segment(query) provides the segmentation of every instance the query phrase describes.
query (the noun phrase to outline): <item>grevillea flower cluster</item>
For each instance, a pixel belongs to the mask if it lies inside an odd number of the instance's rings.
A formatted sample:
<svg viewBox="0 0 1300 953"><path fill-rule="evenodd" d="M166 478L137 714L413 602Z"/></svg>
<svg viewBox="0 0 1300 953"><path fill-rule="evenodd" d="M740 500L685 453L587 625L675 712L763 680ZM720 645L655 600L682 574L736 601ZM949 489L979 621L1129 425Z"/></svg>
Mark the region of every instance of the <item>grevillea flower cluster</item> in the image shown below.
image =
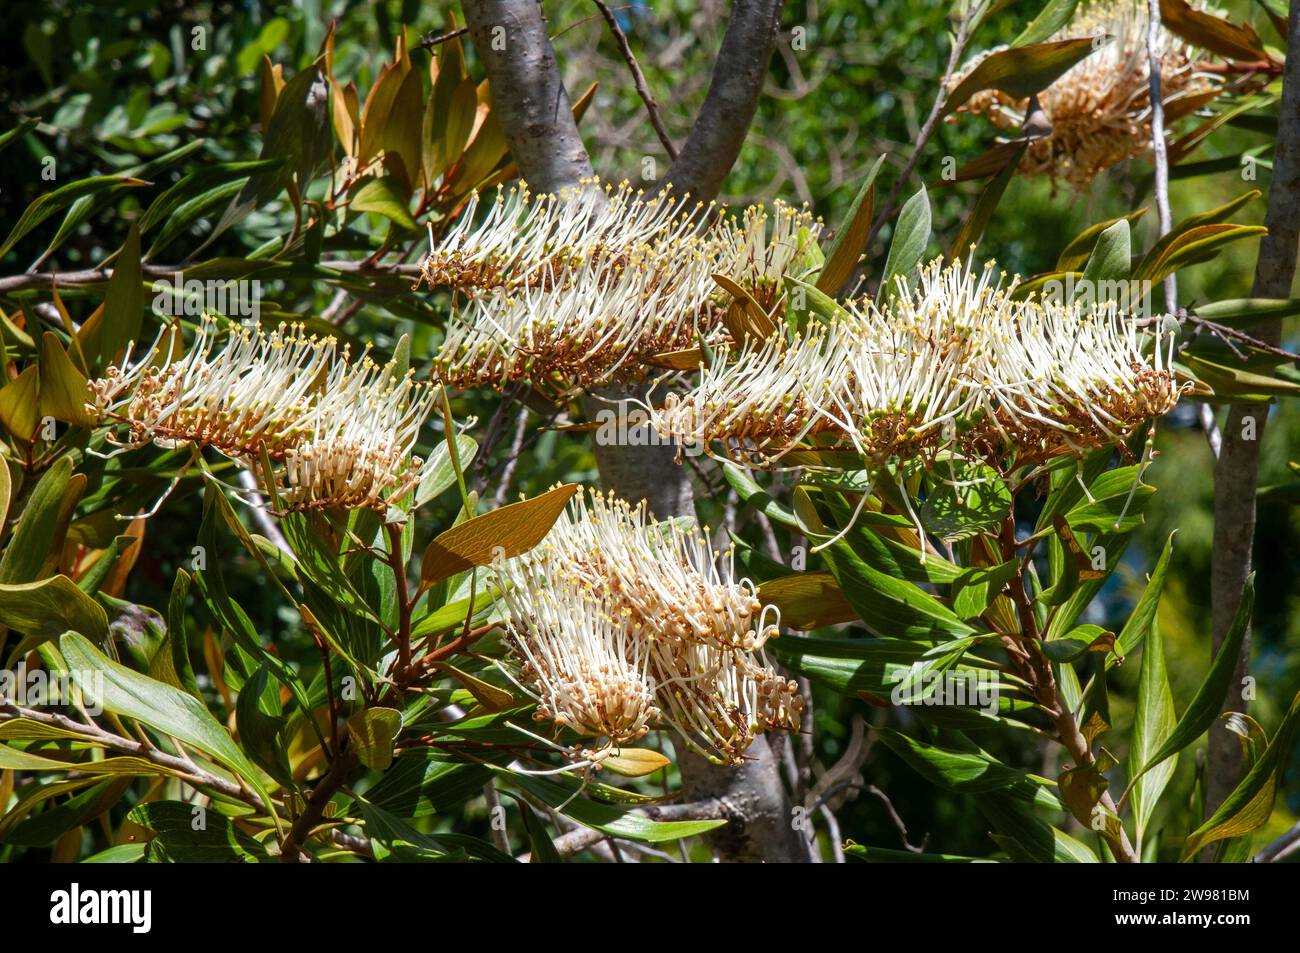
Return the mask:
<svg viewBox="0 0 1300 953"><path fill-rule="evenodd" d="M713 338L710 295L714 286L708 257L697 249L687 253L680 249L663 259L646 249L636 249L617 259L597 258L570 269L564 280L472 298L449 323L444 343L435 359L436 372L445 381L457 387L498 387L527 377L586 386L638 371L641 361L659 353L691 348L701 333Z"/></svg>
<svg viewBox="0 0 1300 953"><path fill-rule="evenodd" d="M412 454L420 426L431 411L434 392L429 384L415 382L411 373L397 375L393 364L380 366L365 353L353 362L348 346L339 347L335 339L308 335L301 325L281 325L272 332L233 326L226 337L214 319L204 316L191 349L178 356L176 334L166 329L167 347L154 346L140 361L107 368L103 377L90 383L93 401L88 407L103 423L128 427L128 447L150 443L169 448L187 444L214 448L264 479L263 455L273 464L274 491L287 511L336 506L382 509L411 490L418 480L421 461Z"/></svg>
<svg viewBox="0 0 1300 953"><path fill-rule="evenodd" d="M434 365L442 380L459 387L500 386L523 378L544 379L584 387L641 374L643 362L657 354L689 349L702 340L715 345L725 341L722 317L731 298L714 279L715 274L734 281L766 309L775 305L786 273L800 274L814 267L819 223L807 212L777 202L770 212L760 206L745 210L739 221L712 205L691 205L666 190L649 196L624 185L616 189L592 181L551 195L534 196L524 188L500 191L488 212L476 223L479 199L473 195L459 221L422 263L421 283L452 288L463 303L454 313Z"/></svg>
<svg viewBox="0 0 1300 953"><path fill-rule="evenodd" d="M1086 6L1053 40L1091 36L1110 39L1040 94L1038 100L1051 125L1050 133L1032 142L1019 167L1022 174L1062 179L1078 190L1085 190L1102 170L1150 151L1152 139L1146 4L1132 0L1103 0ZM1197 108L1216 95L1219 83L1215 75L1198 70L1197 52L1176 35L1161 29L1159 43L1162 100L1168 119ZM1019 131L1029 102L992 89L974 95L959 111L984 114L1000 129ZM952 81L954 86L985 59L980 56Z"/></svg>
<svg viewBox="0 0 1300 953"><path fill-rule="evenodd" d="M969 263L936 261L921 270L915 288L904 278L884 303L850 304L837 319L813 324L791 339L778 335L742 348L733 362L724 354L702 370L698 386L683 395L669 394L660 408L649 408L651 423L661 436L685 444L722 445L731 455L774 462L795 444L813 439L853 449L878 464L892 457L932 459L940 450L980 459L1000 468L1013 457L1017 465L1121 442L1144 422L1171 409L1180 395L1161 327L1147 334L1113 302L1090 304L1014 295L1017 286L989 262L977 273Z"/></svg>
<svg viewBox="0 0 1300 953"><path fill-rule="evenodd" d="M595 493L590 502L579 496L538 548L494 568L494 581L509 621L510 642L521 665L520 684L539 702L536 717L603 740L596 748L576 748L571 754L593 763L658 726L672 726L693 749L717 760L738 764L756 733L770 729L797 730L803 702L795 686L766 664L762 645L779 631L779 610L762 604L751 581L735 577L730 553L718 555L698 528L677 522L654 523L645 507Z"/></svg>

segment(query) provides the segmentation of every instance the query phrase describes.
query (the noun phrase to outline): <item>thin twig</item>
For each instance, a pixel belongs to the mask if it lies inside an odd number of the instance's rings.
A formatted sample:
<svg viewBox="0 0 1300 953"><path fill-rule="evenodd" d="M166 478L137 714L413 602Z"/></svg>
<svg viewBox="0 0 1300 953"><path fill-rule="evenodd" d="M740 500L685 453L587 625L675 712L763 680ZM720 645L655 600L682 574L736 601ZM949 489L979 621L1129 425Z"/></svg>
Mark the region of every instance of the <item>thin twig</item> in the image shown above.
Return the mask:
<svg viewBox="0 0 1300 953"><path fill-rule="evenodd" d="M678 156L678 151L668 134L660 116L658 104L650 91L645 77L631 49L626 35L618 23L613 11L601 0L593 0L606 21L632 74L636 90L644 103L652 125L659 139L671 159L675 161Z"/></svg>
<svg viewBox="0 0 1300 953"><path fill-rule="evenodd" d="M440 34L436 34L431 31L419 40L415 48L420 49L429 49L462 36L468 32L468 28L463 27Z"/></svg>
<svg viewBox="0 0 1300 953"><path fill-rule="evenodd" d="M843 839L837 818L832 810L826 804L818 809L827 827L827 835L831 845L834 861L841 864L846 862L842 844Z"/></svg>
<svg viewBox="0 0 1300 953"><path fill-rule="evenodd" d="M0 723L14 716L67 730L89 737L105 748L142 759L165 769L194 788L211 790L225 797L242 801L262 811L266 806L260 797L240 784L201 769L192 760L167 753L154 746L135 741L109 732L92 723L83 723L52 712L47 712L10 705L0 705ZM370 855L369 843L363 839L333 831L330 838L336 846L365 855ZM277 806L277 812L284 815L284 809Z"/></svg>
<svg viewBox="0 0 1300 953"><path fill-rule="evenodd" d="M1026 587L1025 568L1028 558L1020 563L1016 576L1007 587L1007 592L1015 605L1020 623L1020 633L1012 638L1027 652L1027 664L1023 666L1025 676L1031 681L1035 697L1056 728L1059 741L1069 752L1076 768L1094 764L1095 758L1089 745L1080 730L1074 713L1061 697L1051 663L1041 649L1042 637ZM1100 832L1120 863L1138 863L1140 859L1121 823L1117 831L1105 830ZM1000 540L1003 560L1007 561L1016 558L1017 543L1014 513L1009 513L1003 524ZM1103 791L1097 802L1105 812L1118 818L1119 813L1111 794Z"/></svg>
<svg viewBox="0 0 1300 953"><path fill-rule="evenodd" d="M902 188L911 176L917 165L924 149L933 135L941 116L950 91L949 86L970 37L971 25L982 5L977 3L974 8L967 8L965 4L953 39L947 64L930 111L917 135L915 146L901 173L896 177L880 213L873 224L863 247L869 247L883 226L896 212Z"/></svg>
<svg viewBox="0 0 1300 953"><path fill-rule="evenodd" d="M1169 196L1169 166L1163 109L1160 40L1160 0L1148 0L1148 25L1146 41L1149 72L1149 96L1151 107L1152 150L1154 169L1154 188L1160 238L1172 229L1172 217ZM1221 448L1222 440L1211 406L1201 402L1198 413L1200 423L1212 452L1217 460ZM1178 311L1176 275L1171 272L1163 281L1166 311L1173 313Z"/></svg>
<svg viewBox="0 0 1300 953"><path fill-rule="evenodd" d="M885 806L888 814L898 833L903 847L908 851L914 853L924 852L925 840L918 846L911 844L906 825L892 803L888 795L881 789L874 785L866 785L864 790L881 800Z"/></svg>
<svg viewBox="0 0 1300 953"><path fill-rule="evenodd" d="M1254 856L1253 861L1259 863L1272 863L1281 861L1300 849L1300 823L1297 823L1281 836L1262 849Z"/></svg>
<svg viewBox="0 0 1300 953"><path fill-rule="evenodd" d="M1178 315L1196 328L1208 330L1231 347L1229 339L1239 342L1249 348L1262 351L1290 361L1300 361L1300 354L1262 340L1237 329L1209 321L1181 310ZM1238 352L1239 357L1245 357Z"/></svg>
<svg viewBox="0 0 1300 953"><path fill-rule="evenodd" d="M640 809L634 812L655 821L722 819L732 820L734 811L718 799L707 799L701 801L682 804L657 805ZM582 828L561 835L553 840L553 844L560 857L569 857L603 840L607 836L604 832L588 828ZM519 859L526 862L530 859L530 854L524 854Z"/></svg>
<svg viewBox="0 0 1300 953"><path fill-rule="evenodd" d="M0 277L0 295L32 289L45 290L53 289L55 280L60 289L107 283L113 277L114 268L102 267L60 273L56 271L34 272ZM377 275L398 275L414 279L420 275L420 266L416 264L383 265L372 260L327 260L319 263L319 267L346 274ZM196 265L164 264L143 264L140 269L144 278L167 277L183 271Z"/></svg>
<svg viewBox="0 0 1300 953"><path fill-rule="evenodd" d="M500 799L496 789L494 780L489 780L484 786L484 796L489 808L490 826L495 846L504 853L510 853L510 848L508 836L503 824L498 826L497 820L504 815Z"/></svg>
<svg viewBox="0 0 1300 953"><path fill-rule="evenodd" d="M505 465L502 471L493 502L494 507L498 508L502 506L508 494L513 475L521 455L522 448L527 432L527 423L529 412L527 407L522 407L517 418L515 431Z"/></svg>

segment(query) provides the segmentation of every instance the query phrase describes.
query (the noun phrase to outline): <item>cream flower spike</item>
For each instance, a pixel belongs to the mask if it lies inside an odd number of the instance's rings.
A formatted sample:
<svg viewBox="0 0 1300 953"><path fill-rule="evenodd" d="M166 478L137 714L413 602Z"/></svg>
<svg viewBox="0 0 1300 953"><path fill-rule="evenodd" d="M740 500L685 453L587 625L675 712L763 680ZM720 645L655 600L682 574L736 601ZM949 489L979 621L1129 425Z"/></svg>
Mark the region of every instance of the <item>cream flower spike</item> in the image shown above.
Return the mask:
<svg viewBox="0 0 1300 953"><path fill-rule="evenodd" d="M1172 342L1160 326L1145 332L1113 302L1097 305L1013 297L1016 287L990 261L977 273L969 262L945 264L938 259L921 270L914 285L902 278L887 303L847 307L839 320L809 326L790 343L779 338L742 350L737 361L715 360L695 389L648 411L659 436L685 444L722 442L728 455L771 466L799 441L825 434L877 464L891 457L928 459L946 450L1001 466L1013 455L1017 463L1035 462L1059 451L1081 452L1124 440L1141 424L1170 410L1183 392L1170 367Z"/></svg>
<svg viewBox="0 0 1300 953"><path fill-rule="evenodd" d="M648 249L637 249L618 259L597 257L569 270L567 277L508 292L502 290L473 299L448 325L447 335L434 363L441 380L458 387L499 386L531 375L556 377L568 385L591 386L640 372L639 362L657 353L692 347L701 333L709 338L714 323L709 298L713 288L711 260L692 240L666 257Z"/></svg>
<svg viewBox="0 0 1300 953"><path fill-rule="evenodd" d="M815 266L819 223L807 212L778 202L770 212L761 206L746 209L740 218L674 197L669 191L647 196L625 184L616 189L593 182L535 198L524 189L499 192L493 205L476 225L479 197L473 196L448 236L431 250L422 267L422 281L463 291L467 300L453 315L435 363L444 381L458 387L499 387L537 373L563 386L591 387L644 374L644 361L656 354L690 349L702 338L712 345L725 342L724 312L731 299L712 277L721 274L745 288L767 310L781 296L785 274L803 275Z"/></svg>
<svg viewBox="0 0 1300 953"><path fill-rule="evenodd" d="M283 325L271 332L233 326L223 346L216 346L222 331L214 318L202 318L195 343L183 357L176 357L176 337L163 332L169 338L166 353L157 353L157 343L141 361L121 368L109 366L103 378L90 383L95 403L87 408L109 421L128 424L133 445L151 442L167 447L188 443L211 446L232 457L257 456L262 445L278 450L302 438L312 401L311 392L321 375L336 359L336 341L303 335L300 327Z"/></svg>
<svg viewBox="0 0 1300 953"><path fill-rule="evenodd" d="M846 418L851 364L856 358L864 340L881 334L869 328L875 317L849 310L843 320L811 324L790 343L778 334L761 343L748 340L737 352L719 349L712 364L702 369L699 385L685 395L668 394L661 408L646 406L651 424L660 436L681 445L709 447L720 440L739 458L752 453L770 453L773 463L783 452L804 439L828 431L843 432L846 426L837 422Z"/></svg>
<svg viewBox="0 0 1300 953"><path fill-rule="evenodd" d="M431 242L430 252L422 264L420 280L432 287L448 286L471 295L499 289L509 291L524 288L550 287L568 280L569 270L597 259L619 260L650 242L664 249L693 241L705 206L674 195L670 190L648 195L624 183L616 189L592 179L552 194L534 196L526 187L499 189L483 222L474 223L481 196L473 192L455 225L439 245Z"/></svg>
<svg viewBox="0 0 1300 953"><path fill-rule="evenodd" d="M764 310L770 311L784 291L784 278L788 275L802 279L816 267L817 261L809 254L817 249L823 224L806 208L796 208L777 199L770 211L762 205L745 207L738 224L728 216L721 224L719 234L723 244L719 271L749 291Z"/></svg>
<svg viewBox="0 0 1300 953"><path fill-rule="evenodd" d="M422 459L413 454L420 428L432 410L436 391L428 384L415 382L410 371L398 380L391 364L382 366L365 356L354 366L342 361L333 367L311 410L311 436L284 451L285 474L279 493L290 510L336 506L382 510L411 491L419 481Z"/></svg>
<svg viewBox="0 0 1300 953"><path fill-rule="evenodd" d="M1056 40L1091 36L1110 36L1114 38L1068 71L1039 95L1039 103L1052 125L1050 133L1032 143L1020 166L1022 174L1061 177L1077 190L1085 190L1102 170L1151 150L1151 139L1148 54L1146 47L1148 17L1146 3L1135 0L1101 0L1082 7L1074 20L1050 39ZM1221 85L1215 75L1198 70L1197 51L1170 31L1160 31L1161 78L1163 102L1170 119L1212 93ZM1028 100L1017 100L998 91L982 91L971 98L959 111L985 114L999 129L1020 130ZM982 61L980 57L952 81L954 86Z"/></svg>
<svg viewBox="0 0 1300 953"><path fill-rule="evenodd" d="M540 716L617 743L653 720L675 727L693 748L716 760L736 763L759 730L797 728L802 703L794 684L779 677L763 660L762 645L778 631L779 613L773 606L763 607L750 580L735 578L731 552L718 556L698 529L676 522L654 523L644 507L599 494L575 500L538 548L493 567L493 579L514 632L530 691L544 703ZM577 691L557 692L545 673L598 671L617 673L618 699L640 699L624 705L625 722L594 717L585 702L580 716L556 701L578 697ZM628 687L646 678L654 694L653 719L640 691ZM594 761L603 749L571 751L572 755ZM549 656L536 648L544 630ZM617 708L607 703L598 710L605 714Z"/></svg>
<svg viewBox="0 0 1300 953"><path fill-rule="evenodd" d="M660 717L653 681L648 672L651 641L613 603L579 587L549 585L539 564L519 566L513 584L501 593L511 621L508 639L522 666L518 683L539 704L534 719L550 721L583 735L604 738L608 743L596 749L577 749L572 753L598 763L600 751L641 739Z"/></svg>
<svg viewBox="0 0 1300 953"><path fill-rule="evenodd" d="M773 606L763 607L751 580L735 577L733 551L717 554L698 527L678 521L654 523L644 504L633 506L611 494L593 494L590 505L579 496L568 515L558 521L549 538L558 556L570 562L571 571L588 583L601 586L637 617L652 623L663 635L689 642L756 651L779 630L779 613Z"/></svg>
<svg viewBox="0 0 1300 953"><path fill-rule="evenodd" d="M214 448L264 480L263 453L273 464L273 489L288 510L335 506L386 509L390 500L406 494L417 479L421 461L411 455L420 426L432 409L433 391L429 383L415 383L410 373L397 380L392 365L381 367L365 355L354 364L333 339L307 335L302 325L282 325L272 332L232 326L224 344L217 345L222 331L215 319L204 316L194 345L182 356L177 356L176 335L165 328L168 344L163 350L156 344L139 362L111 368L90 385L94 401L87 408L107 425L127 425L130 448L151 442L167 448L188 444Z"/></svg>
<svg viewBox="0 0 1300 953"><path fill-rule="evenodd" d="M1107 445L1119 445L1144 423L1170 411L1185 391L1170 367L1172 340L1158 325L1153 333L1142 331L1113 301L1090 307L1042 300L1028 302L1004 337L993 339L979 357L989 384L977 391L982 412L975 417L986 422L967 439L977 453L1014 443L1022 461L1040 460L1066 450L1078 454Z"/></svg>
<svg viewBox="0 0 1300 953"><path fill-rule="evenodd" d="M506 564L543 562L554 572L594 590L600 590L662 637L744 651L756 651L779 630L779 611L773 606L762 606L752 581L735 576L732 550L718 555L698 527L678 521L654 522L643 502L636 507L610 494L593 493L589 504L584 496L577 497L538 549Z"/></svg>
<svg viewBox="0 0 1300 953"><path fill-rule="evenodd" d="M663 720L672 726L693 750L717 762L734 765L741 763L756 734L770 730L799 731L803 702L796 683L779 676L771 667L747 653L693 644L656 644L652 668L659 680L658 694L663 710Z"/></svg>

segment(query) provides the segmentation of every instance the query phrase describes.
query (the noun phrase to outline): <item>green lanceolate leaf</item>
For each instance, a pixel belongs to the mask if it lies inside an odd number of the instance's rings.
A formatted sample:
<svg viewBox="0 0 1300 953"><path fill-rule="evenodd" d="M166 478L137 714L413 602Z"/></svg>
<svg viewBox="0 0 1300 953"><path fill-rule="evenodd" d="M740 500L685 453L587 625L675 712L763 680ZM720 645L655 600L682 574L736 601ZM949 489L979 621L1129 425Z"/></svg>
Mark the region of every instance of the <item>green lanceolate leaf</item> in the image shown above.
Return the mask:
<svg viewBox="0 0 1300 953"><path fill-rule="evenodd" d="M912 674L914 665L924 665L929 643L899 639L823 639L788 636L769 642L767 648L790 670L842 694L863 693L881 699L888 698L894 686L902 683Z"/></svg>
<svg viewBox="0 0 1300 953"><path fill-rule="evenodd" d="M811 571L790 574L766 581L760 585L759 596L764 603L774 605L781 610L782 624L797 630L807 631L825 626L852 621L858 618L857 613L847 601L831 573L822 571Z"/></svg>
<svg viewBox="0 0 1300 953"><path fill-rule="evenodd" d="M136 187L148 185L147 182L127 176L115 175L105 175L77 181L58 188L37 198L22 214L0 246L0 257L6 256L18 241L52 214L85 196L122 187Z"/></svg>
<svg viewBox="0 0 1300 953"><path fill-rule="evenodd" d="M1130 790L1141 776L1189 745L1210 728L1222 707L1225 697L1231 686L1235 669L1249 624L1254 601L1254 578L1252 573L1246 584L1229 630L1212 663L1210 670L1174 729L1130 781Z"/></svg>
<svg viewBox="0 0 1300 953"><path fill-rule="evenodd" d="M983 793L975 802L994 829L993 838L1006 852L1013 861L1035 863L1098 863L1098 858L1087 845L1035 816L1025 802L1003 792Z"/></svg>
<svg viewBox="0 0 1300 953"><path fill-rule="evenodd" d="M1154 622L1168 569L1175 532L1171 533L1163 548L1160 556L1145 588L1120 634L1116 648L1116 653L1121 656L1131 654L1141 646Z"/></svg>
<svg viewBox="0 0 1300 953"><path fill-rule="evenodd" d="M1075 65L1100 47L1091 36L1008 48L986 56L953 90L944 107L944 114L951 113L976 93L988 89L996 89L1016 98L1027 98L1044 90Z"/></svg>
<svg viewBox="0 0 1300 953"><path fill-rule="evenodd" d="M562 859L541 819L527 802L523 798L515 797L531 847L531 863L561 863Z"/></svg>
<svg viewBox="0 0 1300 953"><path fill-rule="evenodd" d="M236 712L240 743L248 755L273 777L285 784L289 783L292 773L286 755L287 748L286 731L288 722L281 707L279 682L273 680L270 670L262 664L244 684L237 699Z"/></svg>
<svg viewBox="0 0 1300 953"><path fill-rule="evenodd" d="M1190 229L1174 238L1154 259L1142 261L1132 274L1135 279L1157 283L1169 275L1185 267L1213 259L1224 246L1240 240L1261 237L1268 232L1263 226L1250 226L1227 223L1201 225Z"/></svg>
<svg viewBox="0 0 1300 953"><path fill-rule="evenodd" d="M794 514L780 505L744 470L729 461L721 464L723 474L731 488L735 489L740 499L772 520L790 528L799 529L799 523Z"/></svg>
<svg viewBox="0 0 1300 953"><path fill-rule="evenodd" d="M127 819L154 833L146 848L146 860L153 862L205 863L251 863L268 862L272 859L263 845L237 828L231 820L212 809L177 801L161 801L136 805Z"/></svg>
<svg viewBox="0 0 1300 953"><path fill-rule="evenodd" d="M954 465L951 471L940 463L939 479L927 497L919 513L922 524L931 534L948 541L963 539L994 528L1003 521L1011 506L1011 493L1005 481L992 469L983 465Z"/></svg>
<svg viewBox="0 0 1300 953"><path fill-rule="evenodd" d="M1115 646L1116 638L1113 632L1104 631L1100 626L1089 624L1078 627L1060 638L1040 643L1040 647L1045 655L1055 663L1070 663L1080 659L1090 652L1110 653Z"/></svg>
<svg viewBox="0 0 1300 953"><path fill-rule="evenodd" d="M1101 300L1102 282L1126 281L1129 277L1131 265L1131 242L1129 222L1126 218L1121 218L1100 234L1085 267L1080 292L1091 290L1095 300Z"/></svg>
<svg viewBox="0 0 1300 953"><path fill-rule="evenodd" d="M77 368L54 334L47 331L42 337L41 376L40 385L40 408L42 413L68 423L81 426L91 426L95 421L85 408L91 397L87 378Z"/></svg>
<svg viewBox="0 0 1300 953"><path fill-rule="evenodd" d="M572 796L575 789L552 779L535 776L511 775L502 773L515 783L572 819L586 826L614 836L645 843L656 843L696 836L725 825L726 819L676 821L655 821L634 813L630 807L614 805Z"/></svg>
<svg viewBox="0 0 1300 953"><path fill-rule="evenodd" d="M995 860L965 856L922 852L916 853L910 851L881 848L849 842L844 845L845 855L868 863L927 863L972 864L999 863Z"/></svg>
<svg viewBox="0 0 1300 953"><path fill-rule="evenodd" d="M514 863L514 858L485 842L467 835L450 833L422 833L400 817L363 798L359 798L357 803L368 834L374 847L376 860L423 861L451 859L469 859L495 863Z"/></svg>
<svg viewBox="0 0 1300 953"><path fill-rule="evenodd" d="M30 582L38 576L54 541L64 494L72 475L72 460L65 455L54 463L41 477L29 496L18 523L0 561L0 583L12 584Z"/></svg>
<svg viewBox="0 0 1300 953"><path fill-rule="evenodd" d="M1137 701L1129 757L1130 765L1139 775L1131 794L1137 840L1140 845L1160 797L1176 769L1176 754L1168 758L1154 770L1143 773L1142 766L1152 759L1173 732L1176 720L1171 690L1168 681L1163 642L1154 620L1150 625L1142 655Z"/></svg>
<svg viewBox="0 0 1300 953"><path fill-rule="evenodd" d="M1028 147L1026 142L1010 152L1005 164L981 191L975 206L963 222L949 253L950 259L957 260L973 252L993 216Z"/></svg>
<svg viewBox="0 0 1300 953"><path fill-rule="evenodd" d="M1050 0L1012 43L1011 47L1021 47L1043 42L1057 33L1071 21L1080 0Z"/></svg>
<svg viewBox="0 0 1300 953"><path fill-rule="evenodd" d="M913 272L922 260L931 235L931 208L928 194L924 186L904 204L896 222L890 248L880 282L880 287L887 295L895 287L894 278L901 276L911 277Z"/></svg>
<svg viewBox="0 0 1300 953"><path fill-rule="evenodd" d="M1226 299L1197 306L1191 310L1202 319L1233 328L1244 328L1261 321L1285 318L1300 314L1300 299L1282 299L1251 298L1247 299Z"/></svg>
<svg viewBox="0 0 1300 953"><path fill-rule="evenodd" d="M785 281L789 306L792 312L798 314L806 314L823 322L838 319L846 314L844 308L827 294L816 287L792 276L786 276Z"/></svg>
<svg viewBox="0 0 1300 953"><path fill-rule="evenodd" d="M1152 486L1141 481L1142 469L1139 464L1109 471L1101 475L1089 488L1093 502L1080 501L1065 514L1066 521L1072 530L1108 534L1128 533L1144 523L1143 512L1154 490ZM1108 559L1107 566L1114 564Z"/></svg>
<svg viewBox="0 0 1300 953"><path fill-rule="evenodd" d="M963 751L944 747L915 739L889 728L878 729L881 740L899 757L931 783L943 788L968 794L983 794L996 791L1010 793L1019 798L1035 801L1037 784L1024 772L1004 765L977 749Z"/></svg>
<svg viewBox="0 0 1300 953"><path fill-rule="evenodd" d="M198 699L184 692L135 672L108 658L83 636L70 631L60 638L59 647L74 680L85 695L115 714L136 720L203 752L237 773L259 794L269 810L273 810L269 796L262 785L258 771L225 729Z"/></svg>
<svg viewBox="0 0 1300 953"><path fill-rule="evenodd" d="M989 567L973 567L964 569L953 583L952 596L953 609L960 618L968 620L977 618L986 611L994 598L1017 577L1019 565L1015 559L998 565Z"/></svg>
<svg viewBox="0 0 1300 953"><path fill-rule="evenodd" d="M1221 224L1243 206L1261 195L1260 190L1251 190L1225 204L1205 212L1190 216L1174 225L1169 232L1159 238L1134 269L1135 277L1139 277L1154 269L1155 264L1159 262L1169 249L1183 242L1187 233L1201 226Z"/></svg>
<svg viewBox="0 0 1300 953"><path fill-rule="evenodd" d="M377 783L366 792L367 799L379 807L405 818L419 818L449 810L469 798L480 794L483 786L492 776L491 768L481 763L458 761L444 752L423 748L403 752L395 758L391 766Z"/></svg>
<svg viewBox="0 0 1300 953"><path fill-rule="evenodd" d="M22 633L44 641L56 638L68 630L79 632L95 643L102 643L108 632L108 620L105 610L66 576L58 575L35 582L6 585L0 583L0 623ZM26 643L27 652L36 646Z"/></svg>
<svg viewBox="0 0 1300 953"><path fill-rule="evenodd" d="M381 178L371 178L363 180L363 184L354 192L350 204L351 210L359 212L371 212L379 214L403 229L413 232L418 227L409 210L408 199L403 197L410 192L395 176L386 176Z"/></svg>
<svg viewBox="0 0 1300 953"><path fill-rule="evenodd" d="M418 507L438 496L456 483L456 472L446 440L439 442L421 469L421 478L415 494L415 506ZM477 453L478 445L474 438L461 434L456 437L457 449L460 466L464 468L469 466Z"/></svg>
<svg viewBox="0 0 1300 953"><path fill-rule="evenodd" d="M1183 860L1187 860L1204 846L1226 838L1243 836L1263 826L1271 815L1277 787L1291 752L1291 742L1300 714L1300 693L1294 699L1285 717L1263 755L1258 759L1237 787L1207 821L1187 838L1183 850Z"/></svg>
<svg viewBox="0 0 1300 953"><path fill-rule="evenodd" d="M830 295L835 295L848 280L865 250L872 220L874 182L885 158L883 154L875 162L863 182L833 241L826 254L826 260L817 278L816 289Z"/></svg>
<svg viewBox="0 0 1300 953"><path fill-rule="evenodd" d="M896 578L864 561L849 544L841 540L822 551L822 555L834 575L846 599L869 629L882 637L893 638L941 639L975 634L976 629L964 621L932 595L910 581Z"/></svg>
<svg viewBox="0 0 1300 953"><path fill-rule="evenodd" d="M1057 259L1056 270L1060 272L1072 272L1083 268L1092 254L1101 233L1123 219L1127 220L1130 226L1143 216L1148 209L1144 207L1126 215L1106 220L1090 226L1073 239L1062 251Z"/></svg>

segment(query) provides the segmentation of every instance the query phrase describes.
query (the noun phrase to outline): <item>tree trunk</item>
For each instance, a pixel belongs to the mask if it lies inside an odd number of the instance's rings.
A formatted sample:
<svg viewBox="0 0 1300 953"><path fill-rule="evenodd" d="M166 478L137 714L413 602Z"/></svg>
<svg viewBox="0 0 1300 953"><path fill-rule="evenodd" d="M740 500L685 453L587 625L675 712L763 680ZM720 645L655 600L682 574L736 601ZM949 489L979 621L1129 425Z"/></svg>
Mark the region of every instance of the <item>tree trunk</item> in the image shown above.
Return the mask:
<svg viewBox="0 0 1300 953"><path fill-rule="evenodd" d="M720 860L727 862L801 863L809 860L808 824L800 828L779 770L779 746L787 740L758 735L745 755L750 759L738 767L717 766L678 744L678 762L688 799L695 801L715 798L727 805L732 817L730 824L711 833L709 842Z"/></svg>
<svg viewBox="0 0 1300 953"><path fill-rule="evenodd" d="M1267 404L1233 404L1228 411L1221 450L1215 469L1215 518L1212 557L1212 616L1214 649L1217 654L1236 611L1252 564L1260 445L1268 412ZM1261 242L1252 292L1252 297L1290 298L1300 237L1300 1L1290 3L1287 52L1274 163L1265 222L1268 232ZM1218 721L1210 729L1206 777L1206 814L1208 818L1240 781L1242 752L1238 739ZM1252 642L1248 631L1223 711L1243 712L1246 708L1243 688ZM1251 332L1264 342L1277 345L1281 334L1280 320L1272 320L1256 326Z"/></svg>
<svg viewBox="0 0 1300 953"><path fill-rule="evenodd" d="M594 174L577 129L549 36L535 0L463 0L467 24L491 83L493 108L522 176L536 192L552 192ZM738 154L758 102L784 0L736 0L704 107L681 154L666 178L679 190L706 201L714 197ZM717 797L735 810L731 824L710 840L722 860L798 861L808 858L794 825L794 811L781 779L779 761L766 738L759 737L750 750L752 760L737 768L718 767L684 751L679 760L687 800ZM674 449L662 446L598 446L594 449L604 485L633 503L645 499L657 519L695 514L692 489L685 469L676 463ZM582 401L589 419L600 409L622 409L589 396ZM606 401L632 397L632 393L614 386L597 392Z"/></svg>
<svg viewBox="0 0 1300 953"><path fill-rule="evenodd" d="M705 100L686 142L664 180L677 191L707 202L716 197L726 176L736 161L757 108L777 34L784 0L733 0L731 17L721 45Z"/></svg>
<svg viewBox="0 0 1300 953"><path fill-rule="evenodd" d="M591 163L572 116L572 108L540 10L535 0L463 0L462 7L475 48L484 64L490 84L493 112L500 125L522 177L536 193L554 192L594 175Z"/></svg>

